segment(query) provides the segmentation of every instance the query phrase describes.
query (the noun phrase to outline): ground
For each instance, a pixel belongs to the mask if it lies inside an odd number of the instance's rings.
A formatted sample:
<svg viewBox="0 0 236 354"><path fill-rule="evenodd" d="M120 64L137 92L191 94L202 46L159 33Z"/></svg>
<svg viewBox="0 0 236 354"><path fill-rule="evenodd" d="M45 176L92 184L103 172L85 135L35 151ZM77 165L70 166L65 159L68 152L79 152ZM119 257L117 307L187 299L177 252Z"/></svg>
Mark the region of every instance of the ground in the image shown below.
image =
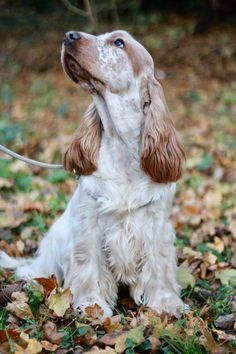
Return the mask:
<svg viewBox="0 0 236 354"><path fill-rule="evenodd" d="M183 178L179 182L172 215L172 221L177 233L176 244L179 264L178 277L183 288L182 297L192 310L177 320L166 315L158 316L149 309L136 307L126 293L122 291L113 317L104 321L97 320L101 310L97 307L87 309L88 318L78 317L70 308L71 295L69 290L63 291L58 287L54 278L39 280L39 285L16 282L14 275L3 269L0 274L1 287L0 300L0 353L33 353L43 352L74 353L143 353L236 353L236 294L234 288L236 284L236 158L236 95L235 32L231 27L213 28L203 35L193 34L194 20L173 16L167 17L153 16L148 23L134 29L128 27L153 55L156 66L156 74L163 86L170 109L185 146L187 161ZM0 58L1 81L0 94L0 142L22 154L48 162L60 162L63 151L91 99L64 76L60 64L60 47L63 31L56 27L45 33L41 27L29 36L25 27L14 36L5 29L1 29ZM10 255L20 257L33 255L44 233L64 209L76 185L75 177L63 171L49 171L31 167L0 154L0 247Z"/></svg>

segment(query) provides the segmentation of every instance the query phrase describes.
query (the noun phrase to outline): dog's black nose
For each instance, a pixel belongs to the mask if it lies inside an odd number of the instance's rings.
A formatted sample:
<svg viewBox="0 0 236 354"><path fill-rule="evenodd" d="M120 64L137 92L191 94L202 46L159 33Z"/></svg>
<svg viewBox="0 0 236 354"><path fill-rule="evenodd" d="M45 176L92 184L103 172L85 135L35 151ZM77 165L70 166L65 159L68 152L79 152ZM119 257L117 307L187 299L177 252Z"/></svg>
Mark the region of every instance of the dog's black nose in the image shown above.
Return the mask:
<svg viewBox="0 0 236 354"><path fill-rule="evenodd" d="M68 31L70 32L66 32L64 37L64 41L63 41L65 45L66 45L70 44L76 40L82 39L81 38L81 36L79 32L73 31Z"/></svg>

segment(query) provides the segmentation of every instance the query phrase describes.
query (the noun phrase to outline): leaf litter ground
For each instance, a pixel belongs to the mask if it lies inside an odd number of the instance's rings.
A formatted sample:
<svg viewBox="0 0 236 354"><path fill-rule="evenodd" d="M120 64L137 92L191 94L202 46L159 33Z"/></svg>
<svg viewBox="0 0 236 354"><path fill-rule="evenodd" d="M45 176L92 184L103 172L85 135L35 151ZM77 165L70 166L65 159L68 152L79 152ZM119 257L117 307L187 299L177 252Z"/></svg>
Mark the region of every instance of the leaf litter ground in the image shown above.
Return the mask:
<svg viewBox="0 0 236 354"><path fill-rule="evenodd" d="M174 17L141 26L136 35L151 52L158 68L156 75L162 82L175 123L182 136L187 154L187 164L184 176L179 184L172 215L172 221L177 233L176 243L179 267L178 278L183 288L182 297L192 310L178 320L165 314L159 316L150 309L137 307L122 288L112 319L98 320L102 310L97 306L87 309L87 317L82 317L72 310L70 289L62 290L53 276L47 279L39 278L37 283L17 281L12 273L1 269L0 318L0 353L81 353L85 352L106 354L119 353L236 353L236 203L235 199L236 191L236 121L236 98L235 33L230 28L220 29L214 28L204 35L192 35L193 21ZM19 38L13 38L4 32L5 44L1 43L1 67L3 74L3 83L0 90L1 100L0 138L2 143L28 156L50 162L58 162L90 99L65 77L59 65L60 31L52 30L50 34L55 40L54 52L36 38L28 42L18 33ZM44 171L32 168L1 155L0 162L0 248L12 256L29 257L33 255L44 233L65 208L76 183L73 177L62 171ZM30 53L26 62L22 59L26 53ZM19 54L19 42L23 50Z"/></svg>

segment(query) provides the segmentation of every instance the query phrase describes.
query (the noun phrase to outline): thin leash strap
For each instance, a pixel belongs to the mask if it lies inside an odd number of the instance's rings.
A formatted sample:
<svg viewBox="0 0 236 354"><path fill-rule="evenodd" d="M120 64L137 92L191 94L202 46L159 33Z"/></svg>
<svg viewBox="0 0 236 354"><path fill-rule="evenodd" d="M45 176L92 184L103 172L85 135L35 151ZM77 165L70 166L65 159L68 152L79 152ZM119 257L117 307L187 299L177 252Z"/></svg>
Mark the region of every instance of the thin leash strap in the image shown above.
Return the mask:
<svg viewBox="0 0 236 354"><path fill-rule="evenodd" d="M46 163L34 160L20 155L5 147L1 145L0 146L0 151L7 154L12 157L22 161L28 164L43 168L54 169L64 169L63 165L61 164L54 164Z"/></svg>

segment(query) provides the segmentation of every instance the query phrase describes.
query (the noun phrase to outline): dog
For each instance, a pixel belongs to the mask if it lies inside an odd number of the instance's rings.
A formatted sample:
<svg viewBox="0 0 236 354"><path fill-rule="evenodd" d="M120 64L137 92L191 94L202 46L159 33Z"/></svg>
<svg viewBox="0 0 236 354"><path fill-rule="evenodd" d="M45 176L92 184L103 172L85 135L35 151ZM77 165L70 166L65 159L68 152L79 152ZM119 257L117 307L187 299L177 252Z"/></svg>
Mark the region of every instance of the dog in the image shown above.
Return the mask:
<svg viewBox="0 0 236 354"><path fill-rule="evenodd" d="M92 95L92 101L64 156L64 166L67 171L74 171L81 176L77 188L64 213L54 224L41 242L36 258L29 260L12 258L1 251L0 266L15 269L18 277L26 279L49 276L54 273L64 288L70 287L73 295L73 306L83 311L88 306L98 305L102 308L104 317L111 316L113 307L116 303L119 284L126 284L136 304L148 306L160 313L165 312L178 317L186 308L180 297L180 288L176 279L176 255L174 243L175 235L169 219L175 190L175 183L181 176L185 159L185 155L167 107L162 88L154 75L154 64L151 56L144 47L125 31L116 31L96 36L81 32L71 31L65 34L61 55L63 69L70 79Z"/></svg>

